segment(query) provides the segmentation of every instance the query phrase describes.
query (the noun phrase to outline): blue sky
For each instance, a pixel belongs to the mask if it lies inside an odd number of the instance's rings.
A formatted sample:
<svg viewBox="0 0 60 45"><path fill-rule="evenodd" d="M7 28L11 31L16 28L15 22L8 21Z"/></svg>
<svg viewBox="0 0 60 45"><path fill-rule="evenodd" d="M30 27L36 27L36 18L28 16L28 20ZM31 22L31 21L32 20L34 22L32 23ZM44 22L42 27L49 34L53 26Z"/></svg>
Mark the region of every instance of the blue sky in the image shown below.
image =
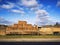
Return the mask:
<svg viewBox="0 0 60 45"><path fill-rule="evenodd" d="M60 22L60 0L0 0L0 24L9 24L7 25L12 24L13 24L19 21L19 20L28 21L26 22L30 23L34 25L35 24L39 26L44 25L48 25L52 24L52 25L56 23L56 22Z"/></svg>

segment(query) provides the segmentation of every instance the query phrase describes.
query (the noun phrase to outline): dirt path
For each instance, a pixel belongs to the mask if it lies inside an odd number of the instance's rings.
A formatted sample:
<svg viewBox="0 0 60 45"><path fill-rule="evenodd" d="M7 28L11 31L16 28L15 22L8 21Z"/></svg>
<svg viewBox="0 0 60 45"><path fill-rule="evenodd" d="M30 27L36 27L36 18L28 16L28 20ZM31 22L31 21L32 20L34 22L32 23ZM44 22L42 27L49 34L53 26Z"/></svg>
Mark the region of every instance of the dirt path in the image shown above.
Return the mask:
<svg viewBox="0 0 60 45"><path fill-rule="evenodd" d="M32 38L34 39L30 38L18 38L16 39L0 39L0 42L60 42L60 38L51 38L53 39L47 38L48 39L42 38Z"/></svg>

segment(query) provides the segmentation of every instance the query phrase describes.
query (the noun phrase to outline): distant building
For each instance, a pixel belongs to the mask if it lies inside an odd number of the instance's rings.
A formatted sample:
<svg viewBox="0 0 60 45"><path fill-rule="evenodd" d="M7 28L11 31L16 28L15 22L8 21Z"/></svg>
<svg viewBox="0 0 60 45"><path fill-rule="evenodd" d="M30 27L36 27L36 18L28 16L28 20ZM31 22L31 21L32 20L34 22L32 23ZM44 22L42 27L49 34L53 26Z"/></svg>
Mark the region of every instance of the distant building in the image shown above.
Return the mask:
<svg viewBox="0 0 60 45"><path fill-rule="evenodd" d="M0 25L0 35L6 35L6 30L7 26L5 25Z"/></svg>
<svg viewBox="0 0 60 45"><path fill-rule="evenodd" d="M11 26L7 27L6 32L6 34L37 34L38 27L36 26L32 26L31 24L27 24L27 22L25 21L19 21L18 24L15 24Z"/></svg>
<svg viewBox="0 0 60 45"><path fill-rule="evenodd" d="M41 34L43 35L48 34L59 35L60 35L60 27L50 26L43 26L42 28L41 26L40 33Z"/></svg>

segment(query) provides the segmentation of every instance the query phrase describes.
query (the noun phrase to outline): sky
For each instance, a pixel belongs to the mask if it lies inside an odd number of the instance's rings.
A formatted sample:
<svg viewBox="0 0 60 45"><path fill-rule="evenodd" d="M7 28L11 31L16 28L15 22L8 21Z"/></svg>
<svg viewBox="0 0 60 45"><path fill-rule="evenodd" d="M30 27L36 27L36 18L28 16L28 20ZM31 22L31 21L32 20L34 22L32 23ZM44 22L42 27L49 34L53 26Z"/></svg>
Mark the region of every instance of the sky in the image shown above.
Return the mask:
<svg viewBox="0 0 60 45"><path fill-rule="evenodd" d="M39 26L46 25L54 25L56 22L60 22L60 0L0 0L0 24L10 25L11 24L17 23L19 21L27 21L27 23L34 25L34 24Z"/></svg>

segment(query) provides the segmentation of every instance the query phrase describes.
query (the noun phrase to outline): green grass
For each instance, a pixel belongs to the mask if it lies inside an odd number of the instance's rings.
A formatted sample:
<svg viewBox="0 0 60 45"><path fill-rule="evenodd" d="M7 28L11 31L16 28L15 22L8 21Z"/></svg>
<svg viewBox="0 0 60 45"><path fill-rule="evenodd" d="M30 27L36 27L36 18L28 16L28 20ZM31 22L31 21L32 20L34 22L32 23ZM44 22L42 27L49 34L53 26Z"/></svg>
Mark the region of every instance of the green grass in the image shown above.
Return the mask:
<svg viewBox="0 0 60 45"><path fill-rule="evenodd" d="M0 36L0 40L1 39L5 38L4 39L16 38L60 38L60 35L7 35L5 36Z"/></svg>

